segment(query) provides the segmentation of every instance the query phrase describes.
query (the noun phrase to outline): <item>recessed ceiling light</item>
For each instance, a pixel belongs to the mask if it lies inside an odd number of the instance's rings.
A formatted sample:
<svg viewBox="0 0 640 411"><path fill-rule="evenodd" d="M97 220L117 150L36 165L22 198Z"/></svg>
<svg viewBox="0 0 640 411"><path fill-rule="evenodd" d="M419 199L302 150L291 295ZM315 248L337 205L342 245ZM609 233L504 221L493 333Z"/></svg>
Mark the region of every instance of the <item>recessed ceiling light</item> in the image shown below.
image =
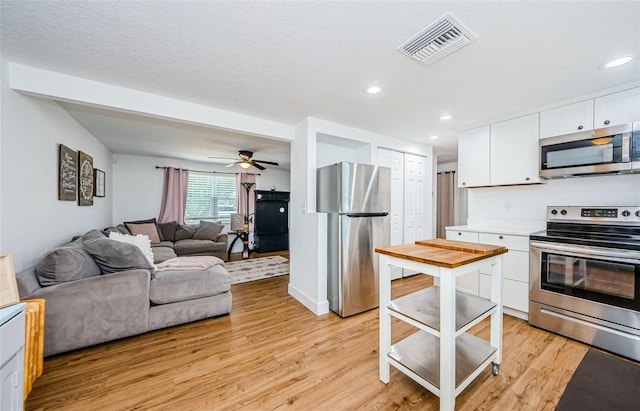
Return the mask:
<svg viewBox="0 0 640 411"><path fill-rule="evenodd" d="M452 118L452 116L450 115L444 115L440 117L440 120L448 120Z"/></svg>
<svg viewBox="0 0 640 411"><path fill-rule="evenodd" d="M432 140L438 139L440 137L436 135L435 135L428 137Z"/></svg>
<svg viewBox="0 0 640 411"><path fill-rule="evenodd" d="M380 86L374 85L369 87L366 90L367 93L372 94L377 94L381 92L382 90L382 88Z"/></svg>
<svg viewBox="0 0 640 411"><path fill-rule="evenodd" d="M620 66L625 64L629 62L634 58L630 56L625 56L623 57L617 58L605 64L604 67L608 68L612 68Z"/></svg>

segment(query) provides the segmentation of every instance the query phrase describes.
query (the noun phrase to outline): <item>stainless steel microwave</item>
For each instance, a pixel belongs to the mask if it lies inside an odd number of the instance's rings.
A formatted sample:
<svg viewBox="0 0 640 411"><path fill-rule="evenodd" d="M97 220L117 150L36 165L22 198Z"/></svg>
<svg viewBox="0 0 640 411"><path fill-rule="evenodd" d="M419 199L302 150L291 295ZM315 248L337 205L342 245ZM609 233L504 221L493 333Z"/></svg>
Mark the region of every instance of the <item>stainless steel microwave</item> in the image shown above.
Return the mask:
<svg viewBox="0 0 640 411"><path fill-rule="evenodd" d="M640 132L634 135L634 125L640 126L640 122L637 122L588 131L541 139L539 144L540 150L540 177L547 179L595 174L624 173L630 173L632 169L632 144L634 139L636 144L640 144ZM633 155L640 154L634 152Z"/></svg>

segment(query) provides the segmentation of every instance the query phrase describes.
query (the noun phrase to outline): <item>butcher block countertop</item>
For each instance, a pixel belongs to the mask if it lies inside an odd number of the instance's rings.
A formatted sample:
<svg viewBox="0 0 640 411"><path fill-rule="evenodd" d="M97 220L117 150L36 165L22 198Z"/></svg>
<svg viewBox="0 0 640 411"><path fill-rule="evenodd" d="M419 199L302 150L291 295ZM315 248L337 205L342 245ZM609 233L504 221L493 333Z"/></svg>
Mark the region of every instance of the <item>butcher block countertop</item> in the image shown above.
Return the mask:
<svg viewBox="0 0 640 411"><path fill-rule="evenodd" d="M449 268L455 268L476 261L491 257L509 252L506 247L486 244L474 243L441 239L415 241L415 244L409 244L377 248L374 250L378 253L423 263Z"/></svg>

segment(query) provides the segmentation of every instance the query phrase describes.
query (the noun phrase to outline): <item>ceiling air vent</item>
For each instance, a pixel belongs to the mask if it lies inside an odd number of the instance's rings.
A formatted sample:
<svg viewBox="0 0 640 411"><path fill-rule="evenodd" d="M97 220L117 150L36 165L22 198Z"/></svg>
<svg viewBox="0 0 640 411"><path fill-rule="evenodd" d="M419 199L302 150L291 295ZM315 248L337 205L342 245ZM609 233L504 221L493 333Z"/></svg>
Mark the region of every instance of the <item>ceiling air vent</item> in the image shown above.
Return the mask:
<svg viewBox="0 0 640 411"><path fill-rule="evenodd" d="M467 28L449 13L447 13L417 35L398 48L398 51L426 65L430 65L477 39L477 36Z"/></svg>

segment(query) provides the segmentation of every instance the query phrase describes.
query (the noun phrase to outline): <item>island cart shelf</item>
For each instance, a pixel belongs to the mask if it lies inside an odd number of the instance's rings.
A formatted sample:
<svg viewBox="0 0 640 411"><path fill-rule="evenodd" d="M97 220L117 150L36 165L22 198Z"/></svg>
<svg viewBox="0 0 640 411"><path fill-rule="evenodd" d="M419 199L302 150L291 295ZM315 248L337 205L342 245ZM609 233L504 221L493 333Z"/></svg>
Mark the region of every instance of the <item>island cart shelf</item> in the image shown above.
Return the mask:
<svg viewBox="0 0 640 411"><path fill-rule="evenodd" d="M498 246L439 239L416 242L412 244L380 248L376 249L380 259L380 380L389 383L391 364L440 398L440 410L454 410L455 399L491 362L493 374L497 375L502 357L502 309L501 294L502 272L502 254L508 252L506 248ZM391 266L397 266L440 278L440 286L430 287L391 301ZM491 300L456 291L455 282L457 277L486 265L491 265ZM391 345L391 317L395 317L417 328L417 332ZM487 317L491 317L491 333L490 342L466 333L469 329Z"/></svg>

